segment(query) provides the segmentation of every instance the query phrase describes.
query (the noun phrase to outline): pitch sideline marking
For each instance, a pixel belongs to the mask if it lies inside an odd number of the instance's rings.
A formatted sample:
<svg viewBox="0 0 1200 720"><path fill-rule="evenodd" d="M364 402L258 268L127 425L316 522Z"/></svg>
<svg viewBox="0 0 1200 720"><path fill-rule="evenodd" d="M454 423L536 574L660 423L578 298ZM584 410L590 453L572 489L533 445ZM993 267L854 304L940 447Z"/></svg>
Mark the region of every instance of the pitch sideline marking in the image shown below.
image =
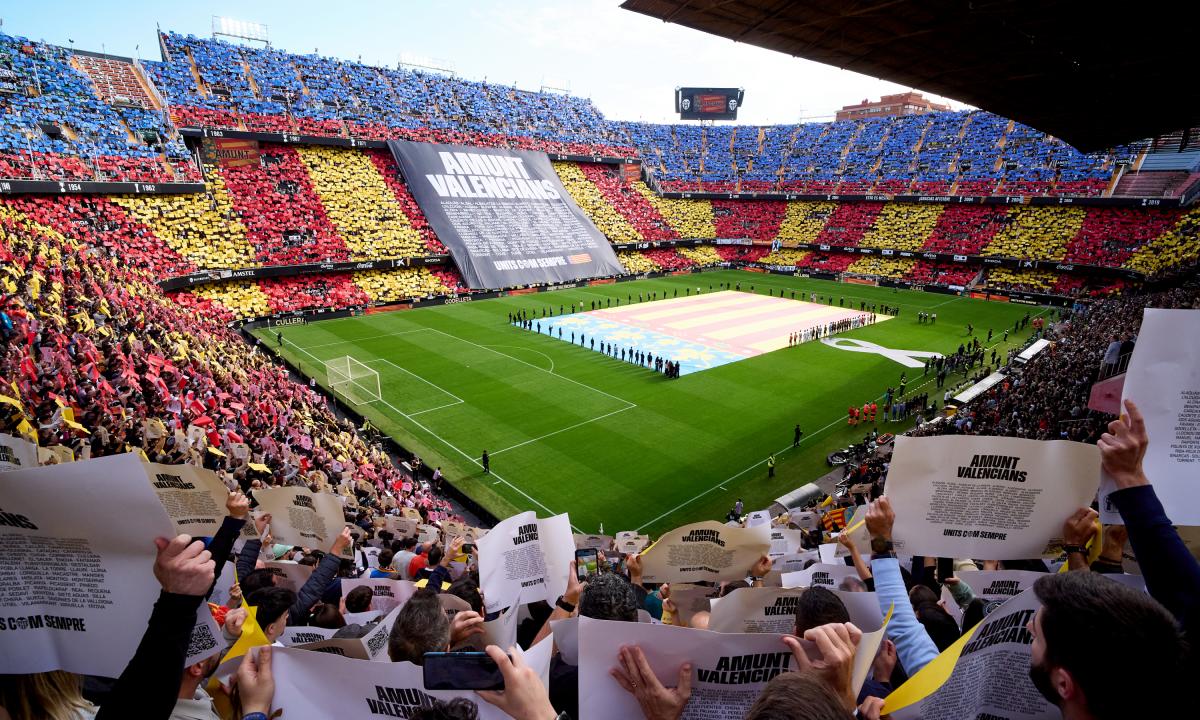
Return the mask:
<svg viewBox="0 0 1200 720"><path fill-rule="evenodd" d="M631 405L602 415L561 428L560 429L491 453L490 455L494 456L552 436L566 431L586 425L629 410L635 407Z"/></svg>
<svg viewBox="0 0 1200 720"><path fill-rule="evenodd" d="M385 405L406 418L411 422L419 427L427 433L458 453L472 463L482 468L482 463L428 428L413 417L401 411L386 400L381 400ZM554 511L519 488L506 480L495 472L488 472L499 482L504 484L552 516L559 514ZM572 524L572 529L579 533L583 532Z"/></svg>
<svg viewBox="0 0 1200 720"><path fill-rule="evenodd" d="M508 358L525 365L576 385L619 401L631 407L637 407L637 404L570 378L539 367L521 359L511 355L454 335L435 328L428 328L434 332Z"/></svg>
<svg viewBox="0 0 1200 720"><path fill-rule="evenodd" d="M408 420L434 438L461 455L473 464L482 468L482 463L445 439L408 414L397 408L389 402L380 398L380 402ZM559 514L494 472L489 472L498 482L493 484L504 484L552 516ZM305 348L293 343L293 347L303 352L318 363L324 363L321 359L316 357ZM572 524L572 529L576 532L580 533L584 532Z"/></svg>
<svg viewBox="0 0 1200 720"><path fill-rule="evenodd" d="M382 334L357 338L348 339L308 346L310 349L314 349L352 343L369 340L408 334L413 333L427 331L432 328L423 327L415 329Z"/></svg>
<svg viewBox="0 0 1200 720"><path fill-rule="evenodd" d="M437 389L447 395L455 399L458 402L451 404L463 403L464 401L456 395L434 383L408 370L385 358L378 358L363 364L382 362L386 362L394 368L406 373Z"/></svg>
<svg viewBox="0 0 1200 720"><path fill-rule="evenodd" d="M455 402L437 406L430 408L410 413L411 416L415 416L438 410L463 404L463 401L460 400Z"/></svg>
<svg viewBox="0 0 1200 720"><path fill-rule="evenodd" d="M493 345L485 345L484 347L492 348L499 347L504 347L512 349L526 350L538 354L547 359L550 363L550 368L546 371L554 374L554 369L555 367L553 359L544 353L533 349L522 346L491 344Z"/></svg>

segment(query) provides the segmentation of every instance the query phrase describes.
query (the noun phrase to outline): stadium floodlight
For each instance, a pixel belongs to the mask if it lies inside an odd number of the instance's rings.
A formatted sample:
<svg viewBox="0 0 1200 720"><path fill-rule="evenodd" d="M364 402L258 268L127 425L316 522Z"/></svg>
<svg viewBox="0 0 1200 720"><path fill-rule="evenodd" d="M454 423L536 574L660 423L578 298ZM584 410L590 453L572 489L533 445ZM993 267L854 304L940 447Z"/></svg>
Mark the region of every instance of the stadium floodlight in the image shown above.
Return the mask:
<svg viewBox="0 0 1200 720"><path fill-rule="evenodd" d="M222 16L212 16L212 33L214 38L221 36L259 42L269 45L268 32L268 26L260 23L239 20Z"/></svg>
<svg viewBox="0 0 1200 720"><path fill-rule="evenodd" d="M355 405L359 405L381 400L379 373L351 356L348 355L325 361L326 375L330 389Z"/></svg>

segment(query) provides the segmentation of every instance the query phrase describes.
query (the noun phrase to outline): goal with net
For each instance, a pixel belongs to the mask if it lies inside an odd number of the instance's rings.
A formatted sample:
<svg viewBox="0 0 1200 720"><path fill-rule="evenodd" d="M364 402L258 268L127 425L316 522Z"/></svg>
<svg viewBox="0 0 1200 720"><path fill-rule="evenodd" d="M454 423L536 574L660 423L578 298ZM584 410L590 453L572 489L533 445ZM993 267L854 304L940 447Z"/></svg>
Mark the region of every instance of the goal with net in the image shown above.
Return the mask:
<svg viewBox="0 0 1200 720"><path fill-rule="evenodd" d="M381 400L379 373L349 355L325 361L325 366L329 387L335 392L356 405Z"/></svg>

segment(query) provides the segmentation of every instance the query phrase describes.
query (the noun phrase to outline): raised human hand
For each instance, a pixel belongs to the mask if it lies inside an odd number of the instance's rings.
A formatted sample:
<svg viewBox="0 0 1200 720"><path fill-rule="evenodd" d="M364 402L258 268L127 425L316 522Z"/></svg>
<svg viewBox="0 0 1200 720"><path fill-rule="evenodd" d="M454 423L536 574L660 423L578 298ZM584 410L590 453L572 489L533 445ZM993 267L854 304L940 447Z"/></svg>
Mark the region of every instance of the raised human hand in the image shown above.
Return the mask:
<svg viewBox="0 0 1200 720"><path fill-rule="evenodd" d="M164 591L172 594L204 596L212 585L214 577L215 565L210 553L201 541L193 541L189 535L181 534L170 540L158 537L155 541L158 551L154 567L154 574Z"/></svg>
<svg viewBox="0 0 1200 720"><path fill-rule="evenodd" d="M226 503L227 514L236 519L245 519L249 513L250 503L248 497L239 491L234 491L227 496Z"/></svg>
<svg viewBox="0 0 1200 720"><path fill-rule="evenodd" d="M646 720L678 720L691 697L691 663L680 665L676 688L664 687L653 672L640 646L621 647L619 654L620 664L609 671L624 690L635 696Z"/></svg>
<svg viewBox="0 0 1200 720"><path fill-rule="evenodd" d="M1063 540L1066 545L1085 546L1097 532L1098 528L1096 524L1098 513L1090 508L1077 508L1063 523Z"/></svg>
<svg viewBox="0 0 1200 720"><path fill-rule="evenodd" d="M236 684L241 705L241 712L243 717L257 712L269 717L275 689L272 666L272 646L266 645L246 653L238 669L236 676Z"/></svg>
<svg viewBox="0 0 1200 720"><path fill-rule="evenodd" d="M1103 434L1096 444L1100 449L1103 468L1113 480L1118 489L1150 484L1143 471L1142 464L1149 442L1143 415L1133 401L1127 399L1124 404L1126 412L1118 419L1109 424L1107 433Z"/></svg>
<svg viewBox="0 0 1200 720"><path fill-rule="evenodd" d="M854 712L856 698L852 684L853 664L855 653L863 632L851 623L832 623L807 630L804 635L804 639L815 644L822 657L818 660L810 659L799 640L793 636L784 636L783 641L791 650L798 668L815 672L838 694L849 712Z"/></svg>
<svg viewBox="0 0 1200 720"><path fill-rule="evenodd" d="M478 695L485 701L495 706L516 720L555 720L558 716L549 699L548 691L535 670L528 666L516 647L510 649L511 657L497 646L490 645L484 650L496 663L504 680L504 691L477 691Z"/></svg>
<svg viewBox="0 0 1200 720"><path fill-rule="evenodd" d="M892 536L895 514L886 495L883 495L868 505L865 521L868 531L872 539L879 538L890 541Z"/></svg>

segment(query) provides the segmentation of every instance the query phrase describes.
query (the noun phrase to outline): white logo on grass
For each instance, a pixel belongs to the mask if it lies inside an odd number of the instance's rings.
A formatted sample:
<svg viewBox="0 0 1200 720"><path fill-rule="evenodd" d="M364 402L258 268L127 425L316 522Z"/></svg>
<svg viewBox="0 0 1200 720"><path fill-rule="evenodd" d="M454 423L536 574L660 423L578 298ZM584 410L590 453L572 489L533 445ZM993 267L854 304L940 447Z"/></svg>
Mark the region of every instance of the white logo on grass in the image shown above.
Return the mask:
<svg viewBox="0 0 1200 720"><path fill-rule="evenodd" d="M820 343L841 350L879 354L898 363L911 368L924 367L924 361L916 358L934 358L941 357L940 353L927 351L905 350L887 348L872 342L848 338L822 338Z"/></svg>

